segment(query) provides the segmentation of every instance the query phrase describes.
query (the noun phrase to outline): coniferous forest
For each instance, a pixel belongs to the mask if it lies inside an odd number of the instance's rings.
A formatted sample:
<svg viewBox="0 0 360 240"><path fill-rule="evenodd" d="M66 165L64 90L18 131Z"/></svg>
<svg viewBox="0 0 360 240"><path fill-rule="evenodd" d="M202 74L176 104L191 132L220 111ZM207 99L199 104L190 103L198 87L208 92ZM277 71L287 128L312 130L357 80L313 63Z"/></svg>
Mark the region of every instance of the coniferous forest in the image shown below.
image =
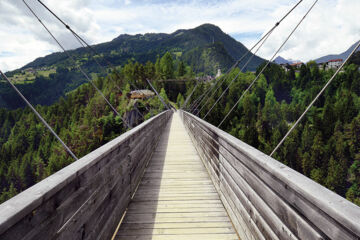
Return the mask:
<svg viewBox="0 0 360 240"><path fill-rule="evenodd" d="M10 198L73 162L74 160L63 148L61 144L50 133L31 111L28 107L15 110L0 109L0 203ZM104 100L91 84L87 83L68 93L65 97L61 97L55 104L48 106L36 106L37 110L78 158L82 157L125 132L127 128L122 119L114 113ZM144 119L139 119L138 124L166 109L156 96L151 98L134 100L129 98L129 93L135 86L139 89L149 89L146 79L163 79L175 77L175 73L179 77L191 76L192 72L187 73L184 64L178 62L180 73L175 67L171 56L168 52L162 58L158 58L157 65L147 61L146 65L130 62L119 70L109 73L107 77L100 77L94 80L95 85L102 91L124 119L127 112L134 110L134 104L144 117ZM153 81L153 85L157 88L161 97L167 102L169 102L165 89L165 83ZM172 85L173 92L186 91L185 87L177 88ZM8 89L13 98L17 98L14 90ZM35 81L35 85L40 84Z"/></svg>
<svg viewBox="0 0 360 240"><path fill-rule="evenodd" d="M353 58L324 93L300 124L273 157L360 206L360 76L358 58ZM297 69L290 68L288 72L276 64L270 64L250 91L242 100L220 128L267 154L271 153L274 148L333 74L334 70L323 70L314 62L310 62ZM0 109L0 203L74 161L29 110L29 108L12 110ZM84 84L75 90L70 92L51 106L37 106L38 110L79 158L84 156L127 130L120 117L114 115L104 101L89 84ZM121 67L120 74L111 73L106 77L98 77L95 82L122 115L133 108L132 100L127 97L134 84L140 88L148 88L146 78L151 80L165 100L180 107L197 83L191 67L180 61L174 60L176 56L167 52L162 58L158 57L156 61L143 64L131 61ZM205 120L217 126L257 74L255 72L240 73L239 77ZM137 104L140 111L144 114L146 119L164 110L160 101L156 97L145 100L139 100ZM214 95L208 94L209 101L198 115L203 118L221 93L239 72L237 67L225 77L225 82ZM219 84L214 80L199 83L194 93L190 98L189 105L214 84ZM162 81L167 79L188 79L186 81ZM257 71L261 71L262 64Z"/></svg>
<svg viewBox="0 0 360 240"><path fill-rule="evenodd" d="M359 64L349 64L337 77L311 109L302 121L287 139L273 157L281 162L321 184L360 206L360 75ZM302 65L299 71L291 68L288 72L278 65L271 64L250 91L240 102L221 127L225 131L269 155L276 146L333 74L334 70L321 70L315 62L310 62ZM205 119L217 127L219 124L255 77L254 73L241 73L238 79ZM239 69L235 69L227 76L224 84L208 102L199 114L200 118L205 115L230 82L238 74ZM193 98L195 99L203 93L208 86L203 84L196 92ZM357 63L356 57L350 62ZM257 73L261 70L263 66L259 66Z"/></svg>

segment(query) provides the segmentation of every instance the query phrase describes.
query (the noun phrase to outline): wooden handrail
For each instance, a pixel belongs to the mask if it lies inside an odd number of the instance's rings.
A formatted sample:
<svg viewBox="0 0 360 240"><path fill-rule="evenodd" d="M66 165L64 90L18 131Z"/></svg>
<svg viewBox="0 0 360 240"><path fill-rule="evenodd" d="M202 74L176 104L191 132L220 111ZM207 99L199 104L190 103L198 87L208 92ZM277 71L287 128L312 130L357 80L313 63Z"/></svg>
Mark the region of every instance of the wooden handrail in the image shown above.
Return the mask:
<svg viewBox="0 0 360 240"><path fill-rule="evenodd" d="M181 111L182 118L204 163L239 234L242 239L360 239L360 208L352 203L301 174L223 131L195 116L187 112Z"/></svg>
<svg viewBox="0 0 360 240"><path fill-rule="evenodd" d="M129 203L132 195L140 181L146 165L156 145L161 134L173 111L166 111L150 119L82 158L0 205L0 239L106 239L110 239Z"/></svg>

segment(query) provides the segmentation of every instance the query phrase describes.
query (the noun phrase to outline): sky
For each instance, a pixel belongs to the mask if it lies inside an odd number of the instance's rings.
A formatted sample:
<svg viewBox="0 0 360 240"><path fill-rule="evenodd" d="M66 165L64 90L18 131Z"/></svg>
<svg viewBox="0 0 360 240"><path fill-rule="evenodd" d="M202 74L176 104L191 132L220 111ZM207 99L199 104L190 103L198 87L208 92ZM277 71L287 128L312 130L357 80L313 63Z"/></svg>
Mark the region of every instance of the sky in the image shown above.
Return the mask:
<svg viewBox="0 0 360 240"><path fill-rule="evenodd" d="M242 43L249 48L289 10L299 1L296 0L167 0L41 0L46 4L77 32L81 36L92 44L110 41L121 34L156 33L171 33L179 29L186 29L193 28L205 23L210 23L219 26L223 31ZM279 53L283 58L300 60L305 62L329 54L335 54L343 52L360 39L360 23L358 15L360 11L360 0L319 0L317 4L313 10ZM0 70L5 71L17 69L39 57L61 50L25 6L21 0L0 0ZM299 6L274 32L258 53L263 58L270 59L315 0L303 0ZM68 49L78 48L79 44L68 31L35 0L26 0L58 39Z"/></svg>

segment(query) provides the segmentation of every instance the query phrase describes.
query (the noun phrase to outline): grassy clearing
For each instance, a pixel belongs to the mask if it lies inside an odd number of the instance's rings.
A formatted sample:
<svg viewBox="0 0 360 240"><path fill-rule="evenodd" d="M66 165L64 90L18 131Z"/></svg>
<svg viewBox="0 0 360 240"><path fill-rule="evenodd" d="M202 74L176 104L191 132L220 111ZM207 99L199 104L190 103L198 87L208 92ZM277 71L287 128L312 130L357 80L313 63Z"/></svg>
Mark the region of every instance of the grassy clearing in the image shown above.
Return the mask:
<svg viewBox="0 0 360 240"><path fill-rule="evenodd" d="M51 69L35 71L33 72L28 71L24 71L21 73L16 74L13 76L8 78L12 81L12 82L18 84L33 83L36 77L36 76L40 76L49 77L50 74L52 74L56 73L56 68L51 68Z"/></svg>

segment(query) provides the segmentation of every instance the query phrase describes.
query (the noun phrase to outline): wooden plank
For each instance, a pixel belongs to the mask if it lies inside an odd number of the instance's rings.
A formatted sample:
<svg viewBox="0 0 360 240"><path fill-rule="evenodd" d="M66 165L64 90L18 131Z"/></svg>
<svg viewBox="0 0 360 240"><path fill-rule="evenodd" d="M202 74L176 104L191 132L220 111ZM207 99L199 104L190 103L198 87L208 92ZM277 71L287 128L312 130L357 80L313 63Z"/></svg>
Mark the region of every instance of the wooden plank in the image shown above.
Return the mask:
<svg viewBox="0 0 360 240"><path fill-rule="evenodd" d="M139 142L139 138L151 139L148 145L155 145L156 141L155 136L160 134L161 130L165 125L171 114L170 112L164 112L140 125L58 172L36 185L18 195L0 206L0 239L51 239L56 237L62 239L62 235L54 236L61 228L70 219L71 224L66 226L60 233L68 234L71 228L75 235L70 239L78 239L77 232L86 231L80 234L85 236L88 229L84 228L88 222L91 222L90 215L97 213L97 218L104 219L104 223L102 231L105 232L112 228L110 222L105 219L112 219L111 213L119 216L120 212L115 212L115 207L109 211L104 203L107 199L115 201L125 200L119 204L127 206L128 202L121 197L126 193L123 184L126 184L125 176L129 173L122 172L118 165L124 159L125 153L129 152L129 145L134 146L134 142ZM108 215L104 217L101 212L96 213L99 205L103 207L102 212L107 212ZM119 189L119 193L112 192ZM113 218L118 222L117 216ZM119 199L113 200L115 196ZM68 230L67 226L71 226Z"/></svg>
<svg viewBox="0 0 360 240"><path fill-rule="evenodd" d="M205 222L185 223L123 223L121 226L121 231L126 230L131 230L150 229L165 229L188 228L186 229L195 228L227 228L232 226L231 222L227 221L222 221L220 222Z"/></svg>
<svg viewBox="0 0 360 240"><path fill-rule="evenodd" d="M142 180L117 234L117 239L205 239L238 239L238 237L220 199L218 194L189 136L186 132L177 114L175 114L170 125L168 127L168 133L163 135L156 150L155 150L142 178Z"/></svg>
<svg viewBox="0 0 360 240"><path fill-rule="evenodd" d="M221 146L235 157L231 162L240 174L248 181L250 189L254 189L257 194L264 198L264 200L289 229L297 236L303 239L322 239L326 238L337 239L356 239L360 237L360 221L357 221L360 215L360 209L355 206L344 199L284 165L269 157L250 146L196 117L187 113L182 112L184 120L188 126L189 131L199 136L199 127L209 134L209 138L213 132L219 137L218 141ZM200 140L198 136L195 141L202 141L201 146L206 143L206 137ZM267 221L272 222L272 219L267 218ZM244 169L249 171L244 173Z"/></svg>
<svg viewBox="0 0 360 240"><path fill-rule="evenodd" d="M237 235L233 234L193 234L171 235L167 235L163 234L165 235L153 235L127 236L123 236L118 239L125 240L167 240L171 239L182 240L238 240L238 239Z"/></svg>
<svg viewBox="0 0 360 240"><path fill-rule="evenodd" d="M149 228L147 229L135 229L131 230L127 229L126 230L122 229L122 230L118 232L118 236L122 236L151 235L149 234L156 235L170 235L192 234L190 235L199 234L219 234L223 233L226 234L230 233L235 234L234 229L230 226L231 227L223 228L218 227L204 228L172 228L167 228L161 229L157 228L153 229Z"/></svg>
<svg viewBox="0 0 360 240"><path fill-rule="evenodd" d="M226 155L227 159L224 165L227 169L231 171L234 179L236 179L240 187L244 185L249 196L253 199L257 199L257 196L261 196L261 202L264 201L276 215L276 217L265 213L266 209L262 205L264 204L254 200L252 200L264 217L268 215L268 222L273 222L274 226L273 229L280 225L277 219L279 218L283 223L292 233L287 234L294 234L301 239L320 239L324 237L318 229L314 228L314 226L310 224L291 207L280 197L269 188L267 184L261 181L258 177L239 161L229 154L224 150L224 155ZM285 231L282 227L277 231Z"/></svg>
<svg viewBox="0 0 360 240"><path fill-rule="evenodd" d="M251 218L253 222L255 222L257 227L265 238L266 239L275 239L277 238L282 239L296 239L296 237L292 235L286 235L288 232L288 230L278 219L273 221L279 224L279 225L272 228L274 225L271 223L269 223L265 220L263 215L258 211L264 212L267 214L271 214L267 206L262 206L265 210L254 207L254 201L260 201L258 196L250 196L248 192L243 190L245 188L240 188L234 181L229 174L222 174L222 181L224 189L229 193L231 190L232 196L232 200L239 200L247 212L247 215ZM279 233L277 229L284 227L284 231ZM267 210L267 212L264 211Z"/></svg>

